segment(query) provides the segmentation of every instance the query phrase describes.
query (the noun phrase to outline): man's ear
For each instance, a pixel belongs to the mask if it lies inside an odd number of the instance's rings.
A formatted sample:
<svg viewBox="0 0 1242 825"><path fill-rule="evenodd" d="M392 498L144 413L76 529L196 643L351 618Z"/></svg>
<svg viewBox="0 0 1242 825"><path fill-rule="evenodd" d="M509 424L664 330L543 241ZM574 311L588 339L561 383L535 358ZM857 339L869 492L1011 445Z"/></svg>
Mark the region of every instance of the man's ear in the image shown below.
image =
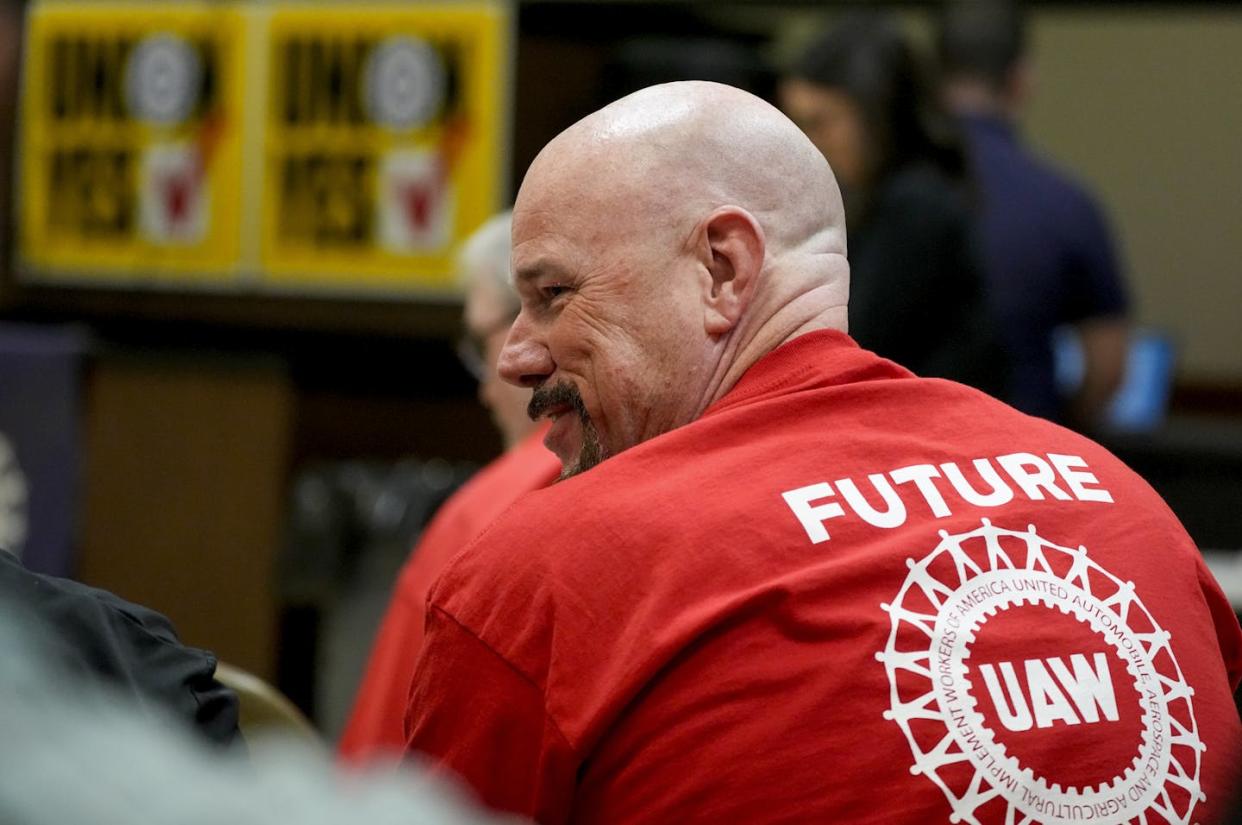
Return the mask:
<svg viewBox="0 0 1242 825"><path fill-rule="evenodd" d="M703 285L703 297L705 313L705 328L709 335L723 335L736 325L752 296L764 264L766 246L763 231L756 219L745 210L735 206L722 206L710 214L701 225L699 248L701 261L708 275Z"/></svg>

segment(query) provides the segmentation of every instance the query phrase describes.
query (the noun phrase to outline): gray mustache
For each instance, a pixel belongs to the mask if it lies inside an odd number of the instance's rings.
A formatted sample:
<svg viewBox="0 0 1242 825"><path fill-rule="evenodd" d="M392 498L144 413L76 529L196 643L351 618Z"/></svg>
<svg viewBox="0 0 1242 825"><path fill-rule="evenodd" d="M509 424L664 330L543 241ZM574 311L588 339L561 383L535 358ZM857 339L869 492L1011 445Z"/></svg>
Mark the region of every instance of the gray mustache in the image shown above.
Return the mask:
<svg viewBox="0 0 1242 825"><path fill-rule="evenodd" d="M573 408L583 422L589 422L590 418L580 394L572 384L562 382L546 387L540 387L534 390L527 409L528 416L533 420L537 420L549 410L569 404Z"/></svg>

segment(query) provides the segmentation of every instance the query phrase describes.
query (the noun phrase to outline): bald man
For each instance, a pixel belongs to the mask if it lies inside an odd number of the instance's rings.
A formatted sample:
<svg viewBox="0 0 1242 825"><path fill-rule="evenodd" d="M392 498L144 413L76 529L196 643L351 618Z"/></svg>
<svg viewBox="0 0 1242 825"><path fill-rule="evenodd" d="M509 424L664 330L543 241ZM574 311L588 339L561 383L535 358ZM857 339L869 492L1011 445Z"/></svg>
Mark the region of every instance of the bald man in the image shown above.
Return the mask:
<svg viewBox="0 0 1242 825"><path fill-rule="evenodd" d="M686 82L646 89L589 116L549 143L528 172L515 207L513 265L522 306L500 358L501 376L533 391L530 413L554 421L545 442L561 460L563 481L518 502L449 567L429 598L427 636L411 698L410 745L465 777L489 804L551 823L1093 822L1206 820L1226 798L1241 730L1231 694L1242 672L1242 630L1187 534L1149 486L1093 442L955 383L919 377L858 347L845 334L848 274L840 197L829 166L796 127L766 103L729 87Z"/></svg>

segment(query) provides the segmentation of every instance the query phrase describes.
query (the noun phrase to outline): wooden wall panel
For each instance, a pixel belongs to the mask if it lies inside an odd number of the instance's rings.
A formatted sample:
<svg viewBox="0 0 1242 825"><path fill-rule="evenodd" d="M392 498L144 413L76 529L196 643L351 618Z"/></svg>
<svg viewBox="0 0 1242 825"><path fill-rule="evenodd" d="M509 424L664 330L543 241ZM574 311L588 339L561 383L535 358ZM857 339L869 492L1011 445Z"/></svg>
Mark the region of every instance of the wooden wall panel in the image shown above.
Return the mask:
<svg viewBox="0 0 1242 825"><path fill-rule="evenodd" d="M276 620L273 571L282 536L293 395L280 362L247 359L203 360L194 357L120 358L103 356L95 364L88 392L84 519L79 572L81 579L168 614L187 643L212 649L222 658L270 679L273 673Z"/></svg>

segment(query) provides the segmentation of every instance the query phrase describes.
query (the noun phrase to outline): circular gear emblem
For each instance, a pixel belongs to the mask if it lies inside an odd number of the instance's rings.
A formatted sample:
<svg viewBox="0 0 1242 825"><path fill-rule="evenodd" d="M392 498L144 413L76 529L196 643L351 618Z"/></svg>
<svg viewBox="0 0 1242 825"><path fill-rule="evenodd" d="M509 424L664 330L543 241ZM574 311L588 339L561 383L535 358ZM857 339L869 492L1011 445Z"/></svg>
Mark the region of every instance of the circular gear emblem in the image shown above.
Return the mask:
<svg viewBox="0 0 1242 825"><path fill-rule="evenodd" d="M406 36L394 36L383 41L370 55L364 76L366 107L372 120L394 130L407 130L422 127L434 118L443 106L446 97L447 77L443 62L436 49L424 41Z"/></svg>
<svg viewBox="0 0 1242 825"><path fill-rule="evenodd" d="M911 771L938 785L950 805L949 822L1125 823L1134 820L1190 824L1195 806L1206 799L1198 782L1203 751L1193 708L1194 691L1185 681L1165 631L1139 599L1132 582L1119 580L1091 559L1085 547L1063 547L1040 536L1033 525L1021 533L994 526L986 518L979 529L954 535L941 531L939 544L922 560L907 559L908 574L893 603L881 605L891 618L891 633L877 659L884 664L890 687L890 704L883 717L899 725L914 756Z"/></svg>
<svg viewBox="0 0 1242 825"><path fill-rule="evenodd" d="M0 549L7 550L20 558L28 531L27 513L28 485L11 444L4 434L0 432Z"/></svg>
<svg viewBox="0 0 1242 825"><path fill-rule="evenodd" d="M171 34L156 34L143 39L133 50L126 65L125 88L128 107L136 118L166 126L176 125L186 120L194 110L202 80L202 60L196 49L182 38Z"/></svg>

